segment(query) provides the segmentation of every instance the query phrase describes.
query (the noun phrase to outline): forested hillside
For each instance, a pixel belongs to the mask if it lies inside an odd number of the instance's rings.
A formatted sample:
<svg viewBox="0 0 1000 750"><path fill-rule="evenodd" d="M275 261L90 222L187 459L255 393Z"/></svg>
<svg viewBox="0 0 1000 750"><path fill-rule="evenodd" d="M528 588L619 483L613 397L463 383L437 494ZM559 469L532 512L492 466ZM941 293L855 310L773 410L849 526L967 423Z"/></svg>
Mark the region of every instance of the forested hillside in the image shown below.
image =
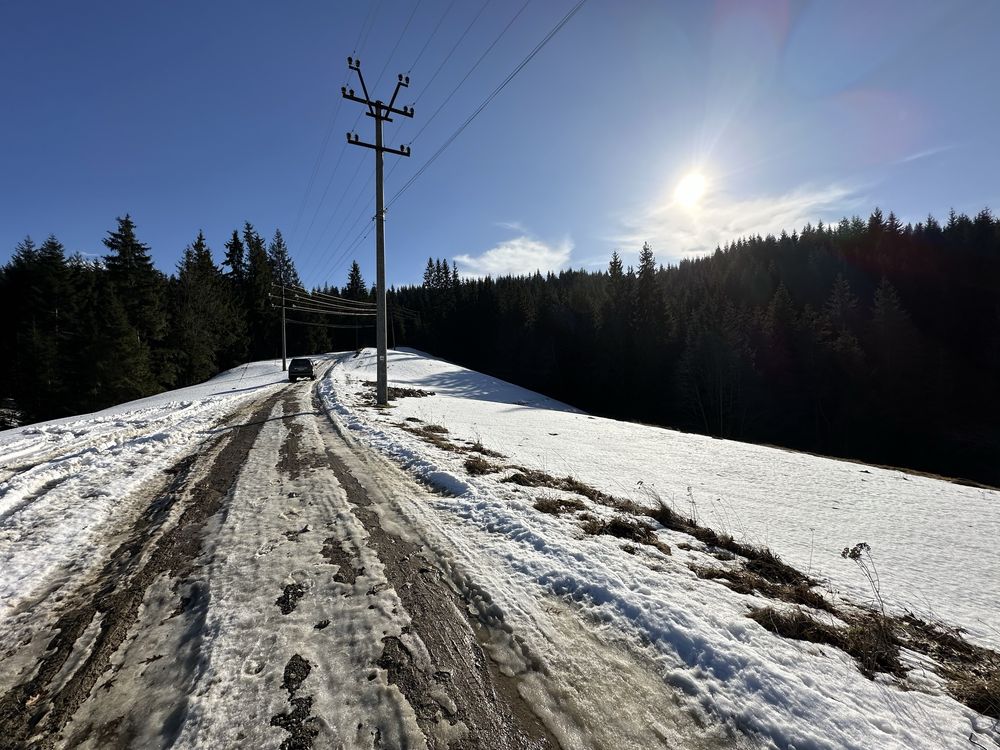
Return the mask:
<svg viewBox="0 0 1000 750"><path fill-rule="evenodd" d="M406 337L416 346L474 369L489 372L602 415L672 426L717 436L778 445L1000 483L1000 222L985 210L974 218L952 213L944 226L931 218L912 227L876 210L868 220L845 220L834 226L807 226L798 233L743 238L709 256L658 267L652 248L643 248L638 269L624 268L616 253L604 273L574 271L521 278L457 280L444 263L430 261L423 286L399 290L400 304L421 312L421 324Z"/></svg>
<svg viewBox="0 0 1000 750"><path fill-rule="evenodd" d="M19 421L35 421L84 412L204 380L238 363L280 356L280 311L272 303L275 282L293 287L301 285L280 230L268 244L248 222L227 241L220 268L200 232L186 249L173 275L169 277L153 266L149 248L138 239L135 223L126 214L103 241L108 253L100 260L91 260L78 253L68 257L62 244L52 235L39 246L29 238L19 243L9 263L0 270L0 397L5 414L19 413ZM354 345L354 331L342 341L331 342L321 317L301 312L298 323L289 325L289 352L304 353ZM357 283L346 292L358 299L369 299L356 267Z"/></svg>
<svg viewBox="0 0 1000 750"><path fill-rule="evenodd" d="M705 257L660 267L648 245L642 249L638 268L625 268L615 252L606 271L463 280L447 260L429 260L422 285L390 290L390 304L417 311L417 318L390 315L390 345L410 345L553 396L597 414L664 425L715 435L891 464L1000 484L1000 222L985 210L973 218L953 213L943 226L933 219L907 226L877 210L867 220L845 219L835 226L808 226L789 235L744 238ZM99 262L67 253L54 236L37 246L26 238L0 273L0 399L31 421L78 413L195 382L244 361L280 356L279 310L273 305L274 283L298 288L300 281L280 231L267 243L248 222L228 240L219 266L199 232L170 277L157 270L128 215L103 240L108 252ZM370 324L296 310L289 315L289 354L351 348L374 343ZM355 263L344 287L313 290L366 302L374 297Z"/></svg>

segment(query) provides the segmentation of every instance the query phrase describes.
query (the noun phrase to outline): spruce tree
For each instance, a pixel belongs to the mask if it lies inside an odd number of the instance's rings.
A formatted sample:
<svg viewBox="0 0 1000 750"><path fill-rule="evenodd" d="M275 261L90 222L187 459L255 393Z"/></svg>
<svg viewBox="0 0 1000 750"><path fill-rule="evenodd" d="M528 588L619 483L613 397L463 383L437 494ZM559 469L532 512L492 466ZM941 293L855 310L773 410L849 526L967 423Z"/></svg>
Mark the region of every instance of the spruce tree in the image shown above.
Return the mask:
<svg viewBox="0 0 1000 750"><path fill-rule="evenodd" d="M184 384L201 382L218 372L218 357L223 345L228 319L222 276L215 264L203 235L200 231L195 241L186 248L178 266L174 304L175 314L171 341L177 354L180 380Z"/></svg>
<svg viewBox="0 0 1000 750"><path fill-rule="evenodd" d="M344 295L347 299L362 301L367 301L368 297L368 292L358 263L353 260L349 273L347 283L344 290Z"/></svg>
<svg viewBox="0 0 1000 750"><path fill-rule="evenodd" d="M103 243L110 252L104 259L107 275L116 297L122 306L130 325L134 328L140 340L147 348L164 337L167 323L164 306L165 278L153 265L149 247L138 240L135 231L135 225L129 214L117 218L118 225L116 230L109 232Z"/></svg>
<svg viewBox="0 0 1000 750"><path fill-rule="evenodd" d="M280 230L276 230L272 241L268 249L268 256L273 278L275 282L284 286L294 288L301 288L301 282L287 247Z"/></svg>
<svg viewBox="0 0 1000 750"><path fill-rule="evenodd" d="M237 230L233 230L231 238L225 245L226 251L223 263L229 267L227 274L237 288L244 283L246 276L246 252Z"/></svg>
<svg viewBox="0 0 1000 750"><path fill-rule="evenodd" d="M256 232L250 222L245 222L243 239L247 249L247 276L244 291L244 302L246 310L251 356L260 359L280 355L279 311L274 306L271 299L273 278L269 259L263 238Z"/></svg>

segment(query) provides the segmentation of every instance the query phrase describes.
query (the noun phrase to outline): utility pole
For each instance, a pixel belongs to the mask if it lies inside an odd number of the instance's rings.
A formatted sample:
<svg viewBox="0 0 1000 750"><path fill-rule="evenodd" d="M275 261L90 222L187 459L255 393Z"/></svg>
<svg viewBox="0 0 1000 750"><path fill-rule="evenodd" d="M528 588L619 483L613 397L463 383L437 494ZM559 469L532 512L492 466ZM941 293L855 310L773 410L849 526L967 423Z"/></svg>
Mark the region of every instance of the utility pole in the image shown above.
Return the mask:
<svg viewBox="0 0 1000 750"><path fill-rule="evenodd" d="M401 87L408 87L410 77L399 74L393 95L388 104L371 99L360 68L360 60L348 56L348 68L357 72L364 98L356 96L354 90L342 87L343 98L366 105L369 110L364 114L375 119L375 144L362 142L356 133L347 132L347 142L375 150L376 230L376 319L377 365L376 404L385 407L388 401L387 372L387 351L385 261L383 166L383 154L387 152L401 156L410 156L410 148L404 145L394 149L383 144L383 122L392 122L391 113L412 118L414 113L413 107L394 108L395 102Z"/></svg>
<svg viewBox="0 0 1000 750"><path fill-rule="evenodd" d="M282 304L281 309L282 331L282 372L287 371L286 335L285 302L285 289L283 283L282 288Z"/></svg>

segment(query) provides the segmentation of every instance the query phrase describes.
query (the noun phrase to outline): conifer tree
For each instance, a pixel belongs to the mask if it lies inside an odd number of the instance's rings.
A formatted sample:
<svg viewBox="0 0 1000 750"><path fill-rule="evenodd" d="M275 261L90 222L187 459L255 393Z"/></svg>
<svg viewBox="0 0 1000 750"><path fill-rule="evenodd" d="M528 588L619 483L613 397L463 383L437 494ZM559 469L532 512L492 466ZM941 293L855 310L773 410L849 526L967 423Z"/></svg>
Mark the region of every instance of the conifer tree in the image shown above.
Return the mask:
<svg viewBox="0 0 1000 750"><path fill-rule="evenodd" d="M185 384L201 382L218 372L219 353L224 350L228 327L231 323L226 306L227 301L221 273L215 265L203 234L200 231L195 241L185 249L177 270L172 343L177 354L180 380Z"/></svg>
<svg viewBox="0 0 1000 750"><path fill-rule="evenodd" d="M237 230L233 230L232 235L225 245L226 251L223 263L228 266L230 270L227 274L237 287L241 286L245 282L246 272L246 252Z"/></svg>
<svg viewBox="0 0 1000 750"><path fill-rule="evenodd" d="M276 229L273 239L268 249L268 256L273 278L276 283L293 288L301 288L302 285L280 230Z"/></svg>
<svg viewBox="0 0 1000 750"><path fill-rule="evenodd" d="M116 230L109 232L103 243L110 253L104 257L105 267L116 298L123 307L128 321L147 350L153 343L162 339L166 331L166 316L164 306L165 278L154 268L149 247L138 240L135 233L135 225L129 214L117 218L118 225Z"/></svg>
<svg viewBox="0 0 1000 750"><path fill-rule="evenodd" d="M271 299L273 277L270 262L263 238L258 234L249 222L244 223L243 241L247 250L247 261L246 282L244 286L244 303L246 311L251 357L262 359L280 354L279 312L274 308Z"/></svg>
<svg viewBox="0 0 1000 750"><path fill-rule="evenodd" d="M353 260L349 273L347 283L344 290L344 296L350 300L365 301L368 299L368 292L358 263Z"/></svg>
<svg viewBox="0 0 1000 750"><path fill-rule="evenodd" d="M102 279L98 286L95 308L95 332L92 338L89 355L93 364L93 379L89 384L91 403L96 407L121 403L155 393L159 388L150 369L150 354L149 349L129 320L125 307L117 297L116 286L110 279Z"/></svg>

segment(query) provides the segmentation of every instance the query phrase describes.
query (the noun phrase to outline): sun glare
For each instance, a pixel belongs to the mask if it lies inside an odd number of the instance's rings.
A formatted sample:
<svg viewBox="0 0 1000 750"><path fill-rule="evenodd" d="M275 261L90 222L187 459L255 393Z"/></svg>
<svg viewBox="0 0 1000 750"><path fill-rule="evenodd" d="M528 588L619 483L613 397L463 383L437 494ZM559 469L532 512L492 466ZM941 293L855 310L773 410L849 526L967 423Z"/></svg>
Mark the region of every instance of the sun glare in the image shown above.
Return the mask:
<svg viewBox="0 0 1000 750"><path fill-rule="evenodd" d="M706 180L702 174L696 172L692 172L684 176L675 189L674 197L677 202L686 207L694 207L698 203L705 193L707 185Z"/></svg>

